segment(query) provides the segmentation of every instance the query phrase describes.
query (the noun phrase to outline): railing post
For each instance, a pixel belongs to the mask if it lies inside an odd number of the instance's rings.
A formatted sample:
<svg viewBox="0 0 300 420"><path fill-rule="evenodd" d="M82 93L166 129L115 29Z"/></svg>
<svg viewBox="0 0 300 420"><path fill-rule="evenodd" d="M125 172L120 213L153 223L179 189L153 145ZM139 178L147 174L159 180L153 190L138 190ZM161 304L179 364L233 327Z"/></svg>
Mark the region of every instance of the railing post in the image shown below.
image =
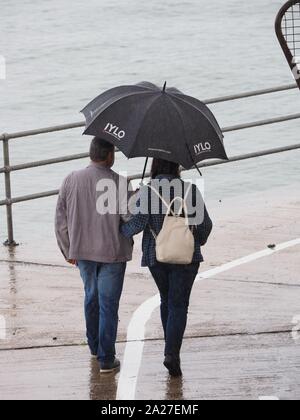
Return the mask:
<svg viewBox="0 0 300 420"><path fill-rule="evenodd" d="M11 198L11 183L10 164L9 144L9 140L8 135L4 133L3 145L3 149L4 167L6 170L4 175L5 179L5 195L7 203L6 202L7 225L8 239L4 243L4 245L10 247L14 247L18 245L14 240L13 223L12 207Z"/></svg>

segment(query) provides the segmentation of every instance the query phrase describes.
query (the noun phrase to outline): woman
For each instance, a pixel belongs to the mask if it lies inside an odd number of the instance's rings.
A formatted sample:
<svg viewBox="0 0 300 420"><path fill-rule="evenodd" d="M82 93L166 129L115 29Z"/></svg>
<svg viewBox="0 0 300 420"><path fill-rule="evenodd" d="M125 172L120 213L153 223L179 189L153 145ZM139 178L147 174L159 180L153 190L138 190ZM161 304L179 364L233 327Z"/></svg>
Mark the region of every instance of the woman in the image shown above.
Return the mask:
<svg viewBox="0 0 300 420"><path fill-rule="evenodd" d="M180 177L180 168L178 164L155 158L152 165L150 185L142 187L138 194L137 204L140 211L121 227L122 234L129 238L143 231L143 253L142 266L148 266L161 295L161 317L165 339L165 359L164 364L171 376L181 376L180 352L187 322L187 317L191 291L201 263L203 259L200 247L205 245L212 229L212 222L205 207L201 194L196 185L183 182ZM158 262L156 258L156 236L161 231L167 210L167 206L173 198L179 196L185 199L189 215L189 223L193 232L195 241L195 249L192 263L188 265L177 265ZM158 199L158 206L154 205L158 195L154 192L158 192L162 199Z"/></svg>

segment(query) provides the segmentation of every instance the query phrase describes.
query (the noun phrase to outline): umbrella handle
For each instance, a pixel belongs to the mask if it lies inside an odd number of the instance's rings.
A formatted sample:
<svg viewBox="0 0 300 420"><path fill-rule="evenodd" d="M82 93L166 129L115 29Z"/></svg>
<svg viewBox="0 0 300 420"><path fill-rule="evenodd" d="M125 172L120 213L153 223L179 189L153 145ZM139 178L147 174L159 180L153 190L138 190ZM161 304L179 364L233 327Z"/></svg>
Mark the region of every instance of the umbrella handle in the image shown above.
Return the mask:
<svg viewBox="0 0 300 420"><path fill-rule="evenodd" d="M145 163L142 177L140 184L140 186L143 186L144 184L143 182L145 177L148 163L149 159L147 156Z"/></svg>
<svg viewBox="0 0 300 420"><path fill-rule="evenodd" d="M185 143L189 154L191 159L194 164L196 170L197 170L201 177L203 176L197 164L194 159L192 154L187 143L187 142Z"/></svg>
<svg viewBox="0 0 300 420"><path fill-rule="evenodd" d="M197 164L195 164L195 167L198 172L199 173L202 178L203 176Z"/></svg>

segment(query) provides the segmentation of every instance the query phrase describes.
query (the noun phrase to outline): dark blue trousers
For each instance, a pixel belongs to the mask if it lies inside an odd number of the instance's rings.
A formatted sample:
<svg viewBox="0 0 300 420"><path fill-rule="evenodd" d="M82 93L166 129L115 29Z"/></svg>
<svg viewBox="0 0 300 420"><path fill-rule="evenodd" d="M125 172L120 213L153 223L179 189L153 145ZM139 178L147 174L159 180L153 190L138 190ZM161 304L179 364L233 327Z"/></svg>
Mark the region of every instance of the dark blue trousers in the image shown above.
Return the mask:
<svg viewBox="0 0 300 420"><path fill-rule="evenodd" d="M170 356L176 359L180 357L180 352L186 327L190 297L193 285L199 269L199 264L183 265L158 264L149 268L159 290L161 298L161 318L166 342L165 351L165 356Z"/></svg>
<svg viewBox="0 0 300 420"><path fill-rule="evenodd" d="M116 351L115 346L119 319L118 317L119 303L122 292L126 267L126 263L119 263L105 264L88 261L79 261L78 266L84 283L85 295L85 310L86 326L88 343L91 353L98 356L99 362L104 363L114 361Z"/></svg>

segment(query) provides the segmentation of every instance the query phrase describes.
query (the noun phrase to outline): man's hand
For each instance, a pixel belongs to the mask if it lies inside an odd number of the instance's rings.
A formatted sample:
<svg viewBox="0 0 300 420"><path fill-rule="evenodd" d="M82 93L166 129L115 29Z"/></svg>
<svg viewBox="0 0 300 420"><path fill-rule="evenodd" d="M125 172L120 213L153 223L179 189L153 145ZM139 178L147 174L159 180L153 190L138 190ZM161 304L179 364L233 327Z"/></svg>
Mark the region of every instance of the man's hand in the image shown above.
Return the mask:
<svg viewBox="0 0 300 420"><path fill-rule="evenodd" d="M67 262L72 265L77 266L78 264L77 260L69 259L68 258Z"/></svg>

